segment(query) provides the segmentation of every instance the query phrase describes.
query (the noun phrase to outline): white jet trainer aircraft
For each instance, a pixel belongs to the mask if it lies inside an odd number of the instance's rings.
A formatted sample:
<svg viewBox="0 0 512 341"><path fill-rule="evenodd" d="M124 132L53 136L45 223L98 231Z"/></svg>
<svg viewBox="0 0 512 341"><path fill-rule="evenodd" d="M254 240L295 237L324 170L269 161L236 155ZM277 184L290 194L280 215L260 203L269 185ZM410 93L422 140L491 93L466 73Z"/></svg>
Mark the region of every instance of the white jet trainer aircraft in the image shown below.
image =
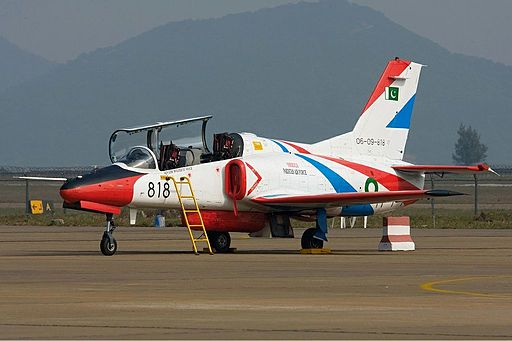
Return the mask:
<svg viewBox="0 0 512 341"><path fill-rule="evenodd" d="M485 164L470 166L449 166L415 165L402 161L406 144L422 64L396 58L388 63L352 131L314 144L308 144L261 137L251 133L228 133L214 134L212 151L207 145L206 126L212 115L115 131L110 138L109 152L112 165L66 181L60 191L65 207L107 214L107 225L99 246L104 255L113 255L118 247L112 234L115 227L111 218L126 206L130 208L131 223L135 223L138 208L181 208L181 201L185 207L181 218L193 228L206 231L211 244L218 252L227 251L230 245L230 232L256 233L265 230L275 237L293 237L290 218L316 220L316 227L308 229L302 235L301 243L303 248L321 248L327 240L327 217L340 216L364 216L390 211L424 198L461 194L452 191L423 189L426 173L475 173L493 171ZM191 181L195 193L179 196Z"/></svg>

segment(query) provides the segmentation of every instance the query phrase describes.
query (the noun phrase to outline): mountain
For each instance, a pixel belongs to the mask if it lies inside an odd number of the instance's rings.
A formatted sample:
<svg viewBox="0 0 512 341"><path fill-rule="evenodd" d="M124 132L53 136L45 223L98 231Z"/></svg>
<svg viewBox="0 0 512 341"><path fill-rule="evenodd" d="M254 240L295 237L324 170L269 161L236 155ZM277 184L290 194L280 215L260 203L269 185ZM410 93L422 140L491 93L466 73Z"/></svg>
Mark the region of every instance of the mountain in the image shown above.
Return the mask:
<svg viewBox="0 0 512 341"><path fill-rule="evenodd" d="M51 70L55 65L54 63L50 62L43 58L25 51L0 36L0 92L12 86L15 86L44 74Z"/></svg>
<svg viewBox="0 0 512 341"><path fill-rule="evenodd" d="M450 163L459 123L471 124L481 135L482 142L489 146L488 162L510 163L508 147L512 142L509 132L512 122L509 110L512 106L512 68L483 59L451 53L438 45L409 31L369 8L342 1L333 0L316 3L301 3L205 20L190 20L166 24L115 46L88 53L31 81L10 89L0 95L2 163L14 165L75 165L106 164L108 160L108 137L114 129L123 127L208 114L215 115L208 132L231 131L251 131L260 135L306 142L314 142L351 130L388 60L396 56L430 65L422 72L405 159L420 163Z"/></svg>

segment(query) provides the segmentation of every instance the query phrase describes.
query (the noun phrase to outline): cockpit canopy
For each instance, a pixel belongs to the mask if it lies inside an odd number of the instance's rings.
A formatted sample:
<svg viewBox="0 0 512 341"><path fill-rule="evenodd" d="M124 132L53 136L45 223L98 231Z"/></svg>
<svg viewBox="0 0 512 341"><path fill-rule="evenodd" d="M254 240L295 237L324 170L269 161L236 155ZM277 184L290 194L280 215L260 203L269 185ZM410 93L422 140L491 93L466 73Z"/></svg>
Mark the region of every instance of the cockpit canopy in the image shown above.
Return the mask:
<svg viewBox="0 0 512 341"><path fill-rule="evenodd" d="M121 162L130 153L133 147L145 147L151 151L156 157L160 169L166 168L173 168L190 163L192 164L200 162L200 154L209 153L205 137L206 125L208 121L212 116L203 116L189 119L169 122L160 122L156 124L146 126L116 130L110 137L109 149L110 161L115 162ZM155 169L157 165L153 165Z"/></svg>
<svg viewBox="0 0 512 341"><path fill-rule="evenodd" d="M125 164L130 167L144 169L156 169L156 160L154 154L146 147L141 146L137 146L130 149L128 153L123 157L117 161Z"/></svg>
<svg viewBox="0 0 512 341"><path fill-rule="evenodd" d="M163 122L152 125L117 130L111 135L109 145L109 154L111 162L121 162L130 167L146 169L157 169L161 171L215 161L240 157L244 152L244 139L240 133L222 133L213 135L213 153L208 149L206 138L206 127L208 120L213 116L203 116L195 118L169 122Z"/></svg>
<svg viewBox="0 0 512 341"><path fill-rule="evenodd" d="M206 163L242 157L272 153L291 153L287 148L293 148L298 151L302 150L300 146L290 142L282 141L261 137L251 133L232 133L226 132L213 134L211 142L211 152L208 147L206 136L206 125L213 116L203 116L194 118L168 122L160 122L156 124L133 128L119 129L112 133L109 143L109 155L112 163L121 162L130 167L137 168L163 171Z"/></svg>

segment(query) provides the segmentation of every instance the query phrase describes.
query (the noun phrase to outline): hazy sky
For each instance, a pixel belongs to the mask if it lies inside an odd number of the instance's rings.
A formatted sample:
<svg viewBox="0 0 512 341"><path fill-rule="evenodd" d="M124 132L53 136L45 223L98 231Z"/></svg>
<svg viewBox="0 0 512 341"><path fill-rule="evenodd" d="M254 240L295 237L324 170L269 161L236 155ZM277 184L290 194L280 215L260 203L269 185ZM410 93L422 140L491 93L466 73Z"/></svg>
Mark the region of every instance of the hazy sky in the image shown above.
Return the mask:
<svg viewBox="0 0 512 341"><path fill-rule="evenodd" d="M232 13L245 12L292 2L299 2L296 0L150 0L0 0L0 34L12 42L23 48L53 61L64 61L75 58L81 53L112 45L168 22L189 19L219 17Z"/></svg>
<svg viewBox="0 0 512 341"><path fill-rule="evenodd" d="M512 0L355 0L354 2L367 5L382 12L392 20L413 31L436 42L454 52L483 57L507 64L512 65Z"/></svg>
<svg viewBox="0 0 512 341"><path fill-rule="evenodd" d="M88 52L100 47L109 46L167 22L195 18L217 17L232 13L255 10L291 2L299 0L103 0L0 0L0 34L24 49L40 55L50 60L63 62L72 59L84 52ZM436 42L452 51L484 57L512 65L512 0L354 0L354 2L367 5L381 11L397 23Z"/></svg>

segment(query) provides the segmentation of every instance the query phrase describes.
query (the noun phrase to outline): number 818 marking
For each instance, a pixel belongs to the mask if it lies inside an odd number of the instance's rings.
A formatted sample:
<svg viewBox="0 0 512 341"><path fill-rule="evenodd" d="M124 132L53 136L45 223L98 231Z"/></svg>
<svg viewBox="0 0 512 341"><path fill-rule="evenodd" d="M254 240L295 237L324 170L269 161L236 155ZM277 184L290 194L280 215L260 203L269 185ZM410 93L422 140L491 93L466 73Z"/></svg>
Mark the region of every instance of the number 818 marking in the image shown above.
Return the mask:
<svg viewBox="0 0 512 341"><path fill-rule="evenodd" d="M148 197L152 198L152 197L156 196L158 198L162 197L167 199L170 195L170 185L168 182L164 182L162 187L161 182L157 182L157 188L155 188L155 183L149 181L148 186Z"/></svg>

